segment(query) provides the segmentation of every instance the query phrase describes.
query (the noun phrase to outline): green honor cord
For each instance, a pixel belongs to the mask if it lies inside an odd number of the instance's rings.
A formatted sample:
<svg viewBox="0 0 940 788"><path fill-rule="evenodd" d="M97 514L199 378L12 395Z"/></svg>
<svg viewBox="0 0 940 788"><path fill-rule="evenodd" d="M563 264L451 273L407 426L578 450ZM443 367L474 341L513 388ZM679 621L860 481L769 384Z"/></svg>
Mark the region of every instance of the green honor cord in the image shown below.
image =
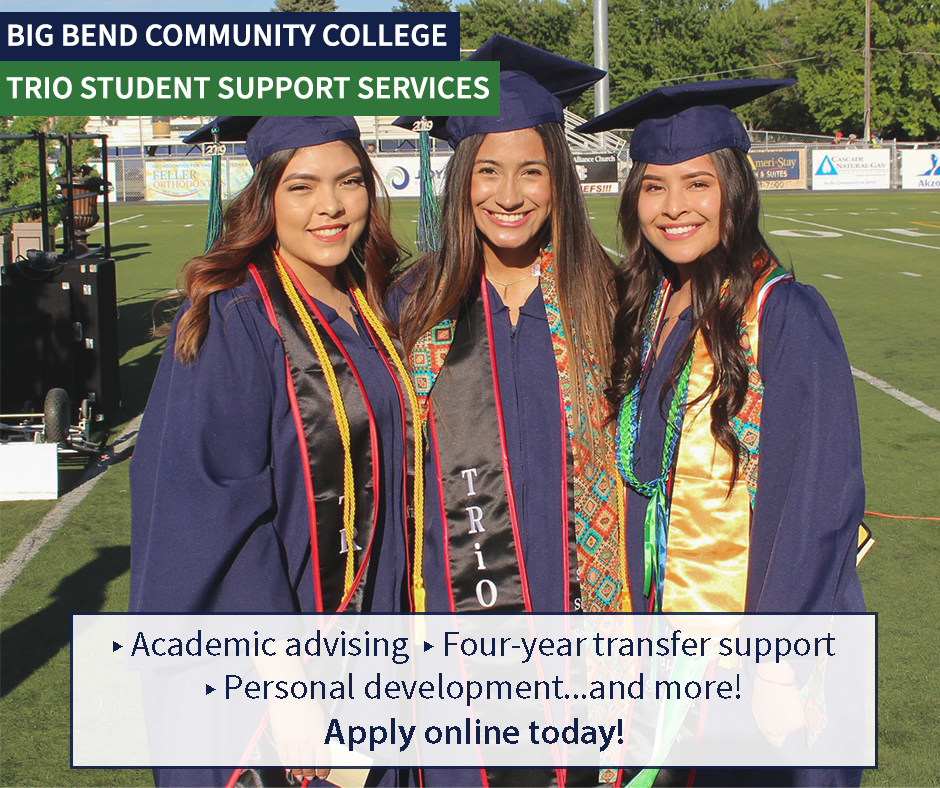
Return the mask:
<svg viewBox="0 0 940 788"><path fill-rule="evenodd" d="M653 754L648 765L627 784L628 788L650 788L654 783L660 771L659 765L664 761L675 741L692 705L693 700L684 695L680 698L661 704L657 723ZM695 658L678 653L669 681L678 681L681 686L685 686L690 682L700 682L709 663L709 658L703 656Z"/></svg>
<svg viewBox="0 0 940 788"><path fill-rule="evenodd" d="M683 423L692 359L691 353L678 379L668 412L660 472L659 476L647 482L640 482L634 471L636 445L639 439L641 423L639 413L640 383L639 379L621 406L616 437L618 466L625 481L635 492L649 498L644 521L644 595L649 596L655 580L655 611L661 607L665 569L669 514L667 485ZM649 359L651 340L648 332L644 339L644 359Z"/></svg>

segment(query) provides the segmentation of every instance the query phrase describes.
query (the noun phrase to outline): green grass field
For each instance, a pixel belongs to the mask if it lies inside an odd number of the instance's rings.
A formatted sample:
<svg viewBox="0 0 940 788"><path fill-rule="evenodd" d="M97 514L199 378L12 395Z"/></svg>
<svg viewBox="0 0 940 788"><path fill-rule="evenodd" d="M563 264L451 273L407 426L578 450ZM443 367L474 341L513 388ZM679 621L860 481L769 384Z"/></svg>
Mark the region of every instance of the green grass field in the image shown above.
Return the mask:
<svg viewBox="0 0 940 788"><path fill-rule="evenodd" d="M940 202L935 194L825 194L765 195L765 233L782 261L825 296L838 319L853 366L936 409L940 409ZM69 770L69 614L74 612L127 610L130 519L126 460L112 467L0 600L0 736L0 786L150 786L150 772ZM878 543L859 569L869 609L879 612L879 769L866 772L863 786L940 786L940 626L934 613L940 606L940 521L867 518ZM204 209L199 206L128 205L112 210L114 254L118 268L123 404L113 434L142 411L163 345L149 335L156 303L172 289L181 263L201 250L204 240ZM940 518L940 423L861 380L856 380L869 510L889 514ZM0 556L6 557L52 507L53 501L1 505ZM589 203L599 239L611 249L617 248L614 198L593 198ZM413 238L416 202L404 200L394 205L396 230L402 240ZM81 468L62 469L63 488L76 484Z"/></svg>

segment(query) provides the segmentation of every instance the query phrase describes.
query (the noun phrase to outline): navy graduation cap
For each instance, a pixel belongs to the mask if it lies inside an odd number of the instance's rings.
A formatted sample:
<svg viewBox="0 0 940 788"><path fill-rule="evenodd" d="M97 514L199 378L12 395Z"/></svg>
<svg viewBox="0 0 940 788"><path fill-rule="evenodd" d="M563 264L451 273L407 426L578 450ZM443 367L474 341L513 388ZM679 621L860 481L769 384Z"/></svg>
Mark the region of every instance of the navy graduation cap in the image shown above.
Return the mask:
<svg viewBox="0 0 940 788"><path fill-rule="evenodd" d="M220 141L246 141L246 155L253 168L268 155L279 151L306 147L344 139L359 138L361 132L352 116L221 116L186 137L183 142L191 144L214 141L213 129L218 128Z"/></svg>
<svg viewBox="0 0 940 788"><path fill-rule="evenodd" d="M606 72L559 55L555 55L496 33L469 57L468 61L500 61L500 112L499 116L483 117L436 116L427 118L432 124L430 135L448 141L455 147L463 139L474 134L502 132L530 128L545 122L564 122L563 110L590 87L604 77ZM422 118L415 116L401 116L393 122L396 126L409 129Z"/></svg>
<svg viewBox="0 0 940 788"><path fill-rule="evenodd" d="M630 157L635 161L661 165L671 165L728 147L738 148L746 152L750 147L750 140L744 125L731 110L776 90L794 84L795 79L741 79L711 81L662 86L623 104L577 127L576 131L584 133L629 128L634 128L630 144Z"/></svg>
<svg viewBox="0 0 940 788"><path fill-rule="evenodd" d="M345 139L359 138L361 132L352 116L220 116L189 135L183 141L189 144L217 141L246 141L245 153L253 169L266 157L278 151L302 148ZM205 247L207 253L221 236L223 229L221 186L221 156L213 155L212 162L209 202L209 214Z"/></svg>

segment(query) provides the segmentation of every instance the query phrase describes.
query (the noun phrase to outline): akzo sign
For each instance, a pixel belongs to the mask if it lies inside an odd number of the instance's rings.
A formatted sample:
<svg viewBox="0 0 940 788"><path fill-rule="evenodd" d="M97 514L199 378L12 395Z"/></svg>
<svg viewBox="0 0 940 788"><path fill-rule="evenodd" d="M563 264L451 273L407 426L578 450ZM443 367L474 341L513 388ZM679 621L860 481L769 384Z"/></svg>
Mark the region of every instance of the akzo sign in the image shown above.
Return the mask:
<svg viewBox="0 0 940 788"><path fill-rule="evenodd" d="M850 149L832 149L812 150L812 190L822 190L890 189L891 152L886 149Z"/></svg>
<svg viewBox="0 0 940 788"><path fill-rule="evenodd" d="M940 189L940 148L930 150L906 150L901 153L901 185L903 189Z"/></svg>

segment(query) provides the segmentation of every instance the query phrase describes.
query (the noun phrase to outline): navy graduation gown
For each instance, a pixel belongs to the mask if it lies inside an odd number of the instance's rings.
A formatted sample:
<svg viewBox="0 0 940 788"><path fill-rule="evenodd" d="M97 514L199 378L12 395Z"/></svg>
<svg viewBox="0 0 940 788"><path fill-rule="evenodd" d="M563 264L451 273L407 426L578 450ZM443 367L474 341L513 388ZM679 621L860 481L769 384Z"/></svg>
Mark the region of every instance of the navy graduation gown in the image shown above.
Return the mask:
<svg viewBox="0 0 940 788"><path fill-rule="evenodd" d="M249 612L272 613L317 612L312 571L308 508L301 455L288 393L284 346L270 322L256 284L249 276L243 285L211 296L209 330L196 361L180 364L173 351L175 322L149 398L130 469L132 507L131 612ZM347 351L371 402L379 443L380 476L383 485L370 564L365 578L364 609L393 612L402 611L407 561L404 530L404 438L401 400L395 383L359 317L358 333L329 306L318 306ZM159 785L224 785L233 770L156 770Z"/></svg>
<svg viewBox="0 0 940 788"><path fill-rule="evenodd" d="M494 346L509 463L520 533L523 557L527 570L533 610L537 612L563 612L567 581L564 571L561 500L562 469L561 418L558 375L545 308L540 289L536 287L521 308L516 325L511 324L508 310L491 284L487 283L490 298ZM444 535L438 486L430 481L439 477L437 458L429 451L426 468L424 572L428 612L450 610L445 571ZM478 381L480 386L491 386L489 378ZM446 414L439 414L440 420L446 424Z"/></svg>
<svg viewBox="0 0 940 788"><path fill-rule="evenodd" d="M862 612L865 608L855 563L857 529L865 510L857 408L851 371L836 323L825 301L813 288L786 280L772 287L762 313L758 365L765 387L762 412L759 479L750 532L746 611L751 612ZM691 330L691 311L686 309L668 337L657 360L647 374L640 401L641 427L635 468L641 481L655 477L660 470L666 422L664 417L672 392L663 401L660 396L675 357ZM696 773L695 785L858 785L861 770L701 770ZM629 578L635 611L648 610L648 599L643 596L643 534L647 498L628 490L626 535Z"/></svg>
<svg viewBox="0 0 940 788"><path fill-rule="evenodd" d="M563 612L568 585L563 561L568 537L562 533L561 488L563 475L562 428L558 374L546 312L540 287L536 287L521 308L515 327L495 288L487 281L491 311L493 341L508 456L523 555L527 572L533 612ZM426 463L424 574L428 611L448 611L450 607L445 571L444 532L437 484L430 482L439 476L438 459L429 451ZM479 768L430 769L424 769L424 784L435 787L483 785ZM502 769L491 775L501 785L554 785L557 777L553 768L537 769ZM567 784L596 784L597 770L571 770ZM402 291L393 292L388 311L395 316ZM446 425L446 414L435 409L436 418ZM479 381L480 386L492 385L489 376ZM574 495L569 478L569 496Z"/></svg>

